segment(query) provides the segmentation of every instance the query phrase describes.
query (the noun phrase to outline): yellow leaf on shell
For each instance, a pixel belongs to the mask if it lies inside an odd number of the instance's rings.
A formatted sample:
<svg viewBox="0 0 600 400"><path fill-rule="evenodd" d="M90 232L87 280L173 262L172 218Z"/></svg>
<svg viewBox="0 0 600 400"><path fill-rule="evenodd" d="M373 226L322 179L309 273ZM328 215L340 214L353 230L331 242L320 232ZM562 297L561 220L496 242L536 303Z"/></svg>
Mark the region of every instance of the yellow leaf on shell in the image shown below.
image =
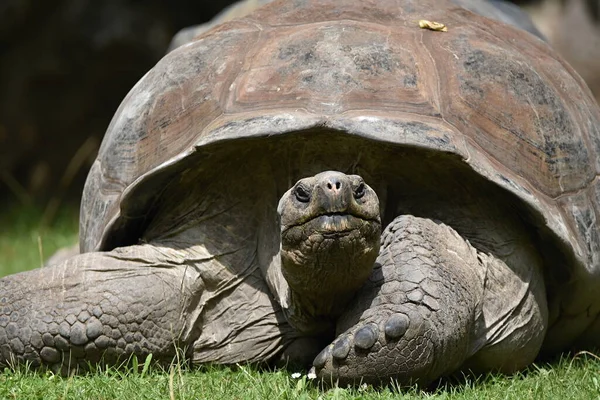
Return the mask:
<svg viewBox="0 0 600 400"><path fill-rule="evenodd" d="M419 20L419 27L423 29L427 29L435 31L447 32L447 27L443 24L438 22L425 20Z"/></svg>

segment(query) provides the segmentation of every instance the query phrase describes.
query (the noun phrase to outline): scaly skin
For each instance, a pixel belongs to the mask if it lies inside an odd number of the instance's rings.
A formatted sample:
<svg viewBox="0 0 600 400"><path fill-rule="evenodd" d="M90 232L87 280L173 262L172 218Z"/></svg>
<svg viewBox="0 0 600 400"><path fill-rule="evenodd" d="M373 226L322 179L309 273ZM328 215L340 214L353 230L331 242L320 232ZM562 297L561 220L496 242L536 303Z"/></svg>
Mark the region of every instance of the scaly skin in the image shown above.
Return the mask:
<svg viewBox="0 0 600 400"><path fill-rule="evenodd" d="M474 367L485 370L497 369L509 372L522 368L533 361L541 345L546 327L543 316L545 304L534 303L533 295L526 295L514 318L519 324L509 320L500 325L509 333L500 343L501 353L494 351L493 357L488 357L486 345L499 345L486 336L490 329L486 324L484 305L497 311L505 311L512 306L512 298L498 304L495 297L485 295L491 289L486 286L487 267L497 268L507 280L515 274L510 269L500 269L488 260L490 256L482 255L448 226L412 216L399 216L387 227L382 236L382 248L371 278L339 321L337 339L317 356L314 363L319 376L327 382L349 384L363 382L388 384L392 378L402 384L427 384L433 380L456 371L475 354ZM519 314L539 316L521 322ZM523 341L523 330L528 332Z"/></svg>
<svg viewBox="0 0 600 400"><path fill-rule="evenodd" d="M61 264L3 278L0 282L0 349L3 362L28 361L34 366L44 364L63 373L75 367L102 361L113 363L121 356L135 354L142 357L151 353L163 358L173 357L176 347L180 347L190 340L186 328L186 318L197 291L192 280L193 275L183 266L168 262L153 246L143 245L118 249L108 253L90 253L77 256Z"/></svg>

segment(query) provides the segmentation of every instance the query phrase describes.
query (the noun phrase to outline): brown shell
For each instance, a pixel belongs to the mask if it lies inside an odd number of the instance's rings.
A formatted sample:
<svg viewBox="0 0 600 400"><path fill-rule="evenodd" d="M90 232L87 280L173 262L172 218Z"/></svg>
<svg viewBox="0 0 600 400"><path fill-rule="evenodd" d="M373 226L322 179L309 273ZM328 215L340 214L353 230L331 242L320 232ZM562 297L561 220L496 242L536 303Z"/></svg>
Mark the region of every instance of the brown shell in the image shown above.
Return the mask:
<svg viewBox="0 0 600 400"><path fill-rule="evenodd" d="M139 81L122 103L109 128L85 187L81 216L81 247L83 251L111 248L110 240L125 226L143 218L145 210L153 198L152 184L177 170L178 163L200 147L216 142L244 137L272 136L319 126L385 142L428 148L457 154L478 173L518 196L538 213L572 257L572 290L595 290L596 286L581 286L600 273L600 241L596 220L599 213L600 187L598 179L600 142L600 110L582 80L547 44L524 31L481 17L446 1L422 0L290 0L273 2L244 19L223 24L170 53ZM419 19L445 23L448 32L437 32L418 28ZM429 128L416 135L398 127L415 122ZM591 305L573 300L569 303L574 316Z"/></svg>

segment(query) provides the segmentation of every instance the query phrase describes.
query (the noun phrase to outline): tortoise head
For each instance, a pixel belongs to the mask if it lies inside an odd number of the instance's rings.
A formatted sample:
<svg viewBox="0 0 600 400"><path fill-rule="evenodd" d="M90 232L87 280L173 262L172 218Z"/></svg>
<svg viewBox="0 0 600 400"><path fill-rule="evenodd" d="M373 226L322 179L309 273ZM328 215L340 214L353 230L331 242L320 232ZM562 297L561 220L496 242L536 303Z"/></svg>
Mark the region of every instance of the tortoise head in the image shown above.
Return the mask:
<svg viewBox="0 0 600 400"><path fill-rule="evenodd" d="M362 286L371 273L376 258L379 252L381 228L379 201L376 193L357 175L349 175L334 171L328 171L300 180L282 196L278 207L281 223L281 252L282 272L291 289L302 299L298 300L309 309L310 313L322 315L336 315L336 308L343 307L344 303Z"/></svg>

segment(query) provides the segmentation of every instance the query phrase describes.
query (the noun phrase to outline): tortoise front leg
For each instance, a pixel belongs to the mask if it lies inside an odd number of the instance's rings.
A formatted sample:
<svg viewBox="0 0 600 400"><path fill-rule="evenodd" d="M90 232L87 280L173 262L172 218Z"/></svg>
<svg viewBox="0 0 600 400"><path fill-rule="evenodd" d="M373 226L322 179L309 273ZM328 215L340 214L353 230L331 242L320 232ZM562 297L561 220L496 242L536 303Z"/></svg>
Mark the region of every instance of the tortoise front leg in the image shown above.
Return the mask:
<svg viewBox="0 0 600 400"><path fill-rule="evenodd" d="M494 257L479 253L450 227L425 219L408 216L402 216L395 219L383 233L381 250L372 276L349 309L338 321L338 338L315 358L314 365L320 377L327 381L338 381L342 384L359 382L384 383L396 378L400 384L418 383L424 385L441 376L449 374L462 367L480 370L498 370L509 372L523 367L534 360L542 343L547 323L543 281L537 265L529 265L516 272Z"/></svg>
<svg viewBox="0 0 600 400"><path fill-rule="evenodd" d="M0 280L0 364L28 361L34 366L44 364L64 373L70 368L103 360L112 363L131 354L143 357L151 352L158 359L172 359L177 348L187 345L195 334L190 318L191 310L196 307L203 288L197 270L180 262L166 249L158 249L148 244L117 249L111 252L81 254L56 265L6 277Z"/></svg>

